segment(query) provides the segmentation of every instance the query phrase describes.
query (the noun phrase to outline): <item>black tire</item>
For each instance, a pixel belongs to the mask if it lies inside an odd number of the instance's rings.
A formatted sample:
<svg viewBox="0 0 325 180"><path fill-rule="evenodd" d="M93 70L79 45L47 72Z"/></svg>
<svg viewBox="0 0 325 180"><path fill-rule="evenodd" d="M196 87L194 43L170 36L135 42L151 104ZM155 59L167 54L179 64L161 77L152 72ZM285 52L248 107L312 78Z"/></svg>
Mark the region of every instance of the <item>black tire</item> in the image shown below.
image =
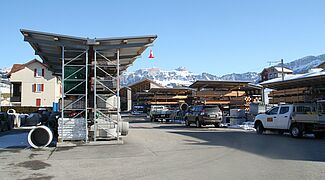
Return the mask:
<svg viewBox="0 0 325 180"><path fill-rule="evenodd" d="M14 127L14 122L10 119L8 119L8 124L7 122L8 127L8 131L12 130Z"/></svg>
<svg viewBox="0 0 325 180"><path fill-rule="evenodd" d="M261 122L257 122L256 125L256 133L261 135L262 134L263 134L265 129L264 128L263 124Z"/></svg>
<svg viewBox="0 0 325 180"><path fill-rule="evenodd" d="M299 138L302 137L303 134L301 126L300 126L297 124L293 124L292 126L291 124L290 132L291 136L295 138Z"/></svg>
<svg viewBox="0 0 325 180"><path fill-rule="evenodd" d="M196 126L197 128L201 128L201 126L202 126L200 121L197 119L196 120Z"/></svg>
<svg viewBox="0 0 325 180"><path fill-rule="evenodd" d="M215 128L219 128L220 127L220 123L216 123L214 124Z"/></svg>
<svg viewBox="0 0 325 180"><path fill-rule="evenodd" d="M319 133L314 133L315 138L318 139L323 139L325 137L325 133L321 132L317 132Z"/></svg>

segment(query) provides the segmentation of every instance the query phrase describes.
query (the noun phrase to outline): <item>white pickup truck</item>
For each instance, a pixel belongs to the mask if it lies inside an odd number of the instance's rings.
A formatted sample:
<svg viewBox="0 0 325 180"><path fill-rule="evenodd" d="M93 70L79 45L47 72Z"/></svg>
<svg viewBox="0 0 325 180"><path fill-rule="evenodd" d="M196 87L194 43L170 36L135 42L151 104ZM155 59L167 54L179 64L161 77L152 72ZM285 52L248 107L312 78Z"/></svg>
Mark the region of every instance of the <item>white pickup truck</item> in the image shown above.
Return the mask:
<svg viewBox="0 0 325 180"><path fill-rule="evenodd" d="M307 104L308 103L298 104L285 104L274 107L269 110L264 114L260 114L255 117L254 126L258 134L262 134L266 130L276 130L281 133L288 131L294 137L301 137L305 133L314 133L316 138L321 138L325 137L325 101L318 101L317 103L313 103Z"/></svg>

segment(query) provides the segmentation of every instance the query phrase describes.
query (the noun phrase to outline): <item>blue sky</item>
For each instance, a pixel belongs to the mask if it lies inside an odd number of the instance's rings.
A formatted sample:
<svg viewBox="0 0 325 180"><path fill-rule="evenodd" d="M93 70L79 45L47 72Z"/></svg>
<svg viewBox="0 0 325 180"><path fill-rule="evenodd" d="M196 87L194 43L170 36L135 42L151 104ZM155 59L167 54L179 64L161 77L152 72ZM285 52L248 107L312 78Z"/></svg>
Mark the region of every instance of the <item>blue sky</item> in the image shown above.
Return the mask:
<svg viewBox="0 0 325 180"><path fill-rule="evenodd" d="M156 57L155 59L148 59L149 51L145 52L134 64L129 70L133 71L140 68L157 67L168 70L183 66L196 73L207 72L218 75L235 72L240 73L250 71L259 71L267 65L266 61L274 61L282 59L287 62L309 55L319 55L325 53L325 1L319 0L278 0L266 1L258 0L190 1L181 0L177 1L168 0L154 1L137 1L131 0L103 1L66 1L62 0L48 1L25 1L11 0L9 1L0 1L0 37L2 41L0 45L0 67L9 67L14 63L23 63L35 57L33 49L25 42L19 31L21 28L62 34L94 38L121 36L151 35L156 33L159 37L152 48Z"/></svg>

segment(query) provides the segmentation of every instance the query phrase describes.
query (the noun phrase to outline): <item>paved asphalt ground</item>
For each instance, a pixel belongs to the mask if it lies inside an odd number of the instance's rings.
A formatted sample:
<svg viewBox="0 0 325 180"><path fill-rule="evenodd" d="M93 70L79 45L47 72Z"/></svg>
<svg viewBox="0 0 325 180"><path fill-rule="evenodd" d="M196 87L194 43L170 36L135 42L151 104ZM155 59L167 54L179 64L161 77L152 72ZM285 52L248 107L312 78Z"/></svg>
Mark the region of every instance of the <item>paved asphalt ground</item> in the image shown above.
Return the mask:
<svg viewBox="0 0 325 180"><path fill-rule="evenodd" d="M223 180L228 179L263 179L325 179L325 139L317 140L312 138L294 139L288 136L272 134L264 135L257 135L252 132L232 129L207 127L197 129L193 127L187 128L180 124L171 124L151 123L140 117L129 117L131 128L128 136L124 138L124 145L90 145L60 148L52 148L40 150L26 149L6 149L0 151L0 179L121 179L219 179Z"/></svg>

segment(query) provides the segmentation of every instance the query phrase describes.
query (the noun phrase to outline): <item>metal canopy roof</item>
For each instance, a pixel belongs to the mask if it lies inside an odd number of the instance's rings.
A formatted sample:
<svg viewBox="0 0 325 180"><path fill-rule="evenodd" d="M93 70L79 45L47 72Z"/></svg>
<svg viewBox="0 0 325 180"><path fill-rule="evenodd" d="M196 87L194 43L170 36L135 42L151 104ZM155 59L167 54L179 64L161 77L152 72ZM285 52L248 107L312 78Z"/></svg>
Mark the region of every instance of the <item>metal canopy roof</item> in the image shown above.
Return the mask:
<svg viewBox="0 0 325 180"><path fill-rule="evenodd" d="M35 51L35 54L40 56L43 61L49 68L52 71L56 74L61 74L62 70L62 47L64 47L65 51L64 55L66 59L72 59L78 57L80 61L85 61L85 56L77 57L81 53L87 50L90 52L96 51L110 60L114 63L117 58L116 52L119 48L120 54L120 71L124 71L145 51L148 46L150 46L157 37L156 35L129 37L105 38L93 39L70 36L63 35L50 33L41 32L29 30L22 29L20 30L24 37L24 41L28 41ZM101 56L97 56L97 61L104 60L105 58ZM112 68L113 71L116 67Z"/></svg>
<svg viewBox="0 0 325 180"><path fill-rule="evenodd" d="M263 87L277 90L290 89L294 88L307 87L323 87L325 83L325 74L320 74L320 75L300 78L287 80L283 81L270 82L262 83L261 84Z"/></svg>
<svg viewBox="0 0 325 180"><path fill-rule="evenodd" d="M193 83L193 84L188 87L192 88L196 88L198 89L207 88L224 89L233 90L237 90L241 89L242 90L257 89L261 89L261 87L259 87L250 83L249 81L206 81L200 80Z"/></svg>

